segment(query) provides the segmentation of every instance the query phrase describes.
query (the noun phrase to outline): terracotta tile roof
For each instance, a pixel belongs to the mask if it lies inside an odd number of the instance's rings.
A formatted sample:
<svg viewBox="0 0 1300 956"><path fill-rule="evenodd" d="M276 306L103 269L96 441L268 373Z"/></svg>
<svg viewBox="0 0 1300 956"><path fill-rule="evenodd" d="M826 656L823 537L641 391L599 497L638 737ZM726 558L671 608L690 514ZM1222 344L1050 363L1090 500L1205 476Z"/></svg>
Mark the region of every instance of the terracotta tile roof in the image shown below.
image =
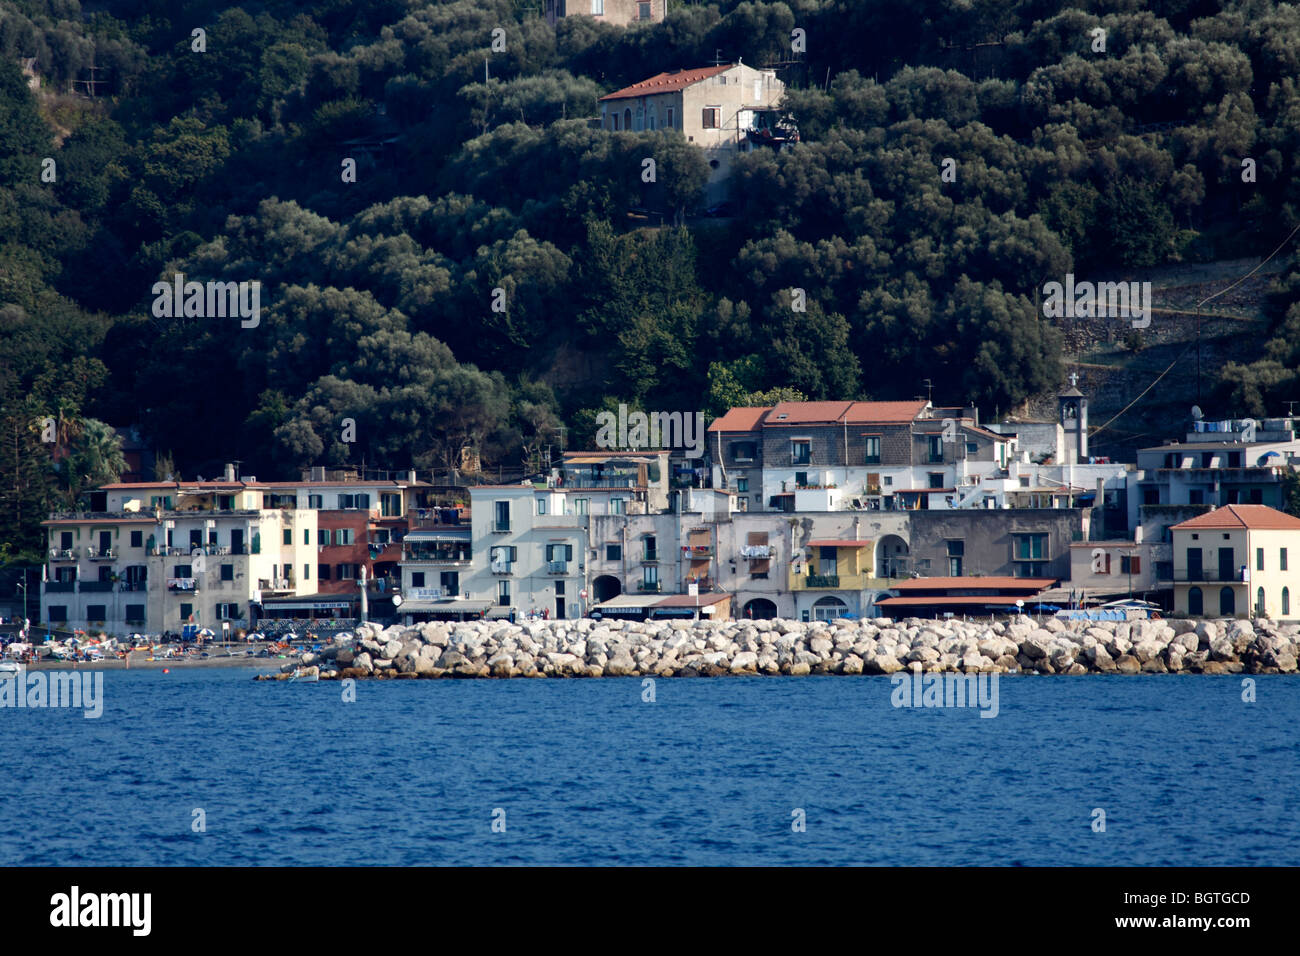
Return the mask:
<svg viewBox="0 0 1300 956"><path fill-rule="evenodd" d="M890 586L891 590L909 591L924 590L968 590L991 589L1020 590L1041 590L1054 584L1057 578L1025 578L1006 576L988 576L982 577L962 576L960 577L943 577L913 578Z"/></svg>
<svg viewBox="0 0 1300 956"><path fill-rule="evenodd" d="M738 407L729 409L724 415L714 420L708 428L708 432L739 432L750 431L758 427L762 422L766 414L772 409L769 405L764 407Z"/></svg>
<svg viewBox="0 0 1300 956"><path fill-rule="evenodd" d="M601 97L602 101L651 95L678 91L731 69L733 64L719 65L693 69L664 72Z"/></svg>
<svg viewBox="0 0 1300 956"><path fill-rule="evenodd" d="M814 401L810 402L780 402L771 410L764 424L773 425L836 423L840 421L854 403L843 401Z"/></svg>
<svg viewBox="0 0 1300 956"><path fill-rule="evenodd" d="M1264 505L1252 504L1229 504L1172 526L1172 530L1220 529L1228 530L1239 529L1262 530L1300 530L1300 519Z"/></svg>
<svg viewBox="0 0 1300 956"><path fill-rule="evenodd" d="M847 416L847 421L852 424L881 423L903 424L912 422L925 406L925 401L906 401L858 402L852 403Z"/></svg>
<svg viewBox="0 0 1300 956"><path fill-rule="evenodd" d="M981 595L979 596L934 596L892 597L881 599L875 602L877 606L892 607L952 606L971 606L998 605L1015 606L1016 596Z"/></svg>

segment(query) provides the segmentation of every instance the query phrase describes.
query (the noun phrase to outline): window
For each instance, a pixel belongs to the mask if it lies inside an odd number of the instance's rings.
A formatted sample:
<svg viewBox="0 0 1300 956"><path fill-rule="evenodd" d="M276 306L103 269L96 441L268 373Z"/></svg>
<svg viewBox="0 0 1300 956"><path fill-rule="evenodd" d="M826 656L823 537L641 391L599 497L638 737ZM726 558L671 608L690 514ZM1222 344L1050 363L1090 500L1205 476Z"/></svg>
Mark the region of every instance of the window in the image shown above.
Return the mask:
<svg viewBox="0 0 1300 956"><path fill-rule="evenodd" d="M517 560L517 548L513 546L502 546L489 549L490 569L492 573L511 573L513 563Z"/></svg>
<svg viewBox="0 0 1300 956"><path fill-rule="evenodd" d="M330 564L318 564L317 568L318 580L323 581L327 581L331 579Z"/></svg>
<svg viewBox="0 0 1300 956"><path fill-rule="evenodd" d="M145 605L141 604L127 604L125 611L126 620L127 624L143 625L146 619Z"/></svg>
<svg viewBox="0 0 1300 956"><path fill-rule="evenodd" d="M317 542L318 546L329 546L331 541L331 532L327 529L318 529L317 536Z"/></svg>
<svg viewBox="0 0 1300 956"><path fill-rule="evenodd" d="M606 545L606 561L621 561L622 557L622 550L621 545L615 544Z"/></svg>
<svg viewBox="0 0 1300 956"><path fill-rule="evenodd" d="M86 620L94 622L103 622L106 618L106 605L102 604L88 604L86 611Z"/></svg>
<svg viewBox="0 0 1300 956"><path fill-rule="evenodd" d="M942 462L944 459L943 454L942 435L932 435L928 437L928 462Z"/></svg>
<svg viewBox="0 0 1300 956"><path fill-rule="evenodd" d="M567 562L572 560L573 554L573 546L570 544L559 544L557 545L547 545L545 551L545 558L548 563L553 562ZM611 560L621 560L621 546L615 545L606 547L615 549L620 553L616 556L609 559Z"/></svg>
<svg viewBox="0 0 1300 956"><path fill-rule="evenodd" d="M425 587L425 572L412 572L411 577L411 586L417 588L421 588Z"/></svg>
<svg viewBox="0 0 1300 956"><path fill-rule="evenodd" d="M1280 561L1279 565L1279 569L1283 571L1288 570L1288 556L1286 548L1281 548L1279 557Z"/></svg>
<svg viewBox="0 0 1300 956"><path fill-rule="evenodd" d="M734 442L730 444L730 448L732 460L736 462L752 462L756 454L756 443L751 441L746 441L742 442Z"/></svg>
<svg viewBox="0 0 1300 956"><path fill-rule="evenodd" d="M354 563L342 563L337 566L338 570L338 580L356 580L359 576L359 566Z"/></svg>
<svg viewBox="0 0 1300 956"><path fill-rule="evenodd" d="M303 533L304 545L310 546L311 542L310 537L310 529L304 528Z"/></svg>
<svg viewBox="0 0 1300 956"><path fill-rule="evenodd" d="M285 580L292 578L292 565L287 563L282 565L282 575Z"/></svg>
<svg viewBox="0 0 1300 956"><path fill-rule="evenodd" d="M338 508L342 510L347 509L353 509L355 506L355 496L350 494L340 494L337 496Z"/></svg>
<svg viewBox="0 0 1300 956"><path fill-rule="evenodd" d="M797 488L805 488L808 484L808 472L795 472L795 483Z"/></svg>
<svg viewBox="0 0 1300 956"><path fill-rule="evenodd" d="M644 561L657 561L657 545L655 536L651 535L646 535L643 539L643 544L644 548L643 557Z"/></svg>
<svg viewBox="0 0 1300 956"><path fill-rule="evenodd" d="M649 20L651 17L651 3L647 2L640 2L638 5L638 19L643 20Z"/></svg>
<svg viewBox="0 0 1300 956"><path fill-rule="evenodd" d="M1189 615L1199 616L1203 614L1204 608L1203 591L1198 587L1191 587L1188 592L1188 611Z"/></svg>
<svg viewBox="0 0 1300 956"><path fill-rule="evenodd" d="M791 444L791 463L795 465L805 465L811 463L811 441L806 439L793 440Z"/></svg>
<svg viewBox="0 0 1300 956"><path fill-rule="evenodd" d="M1284 617L1290 614L1290 607L1289 588L1285 587L1282 589L1281 602L1281 612Z"/></svg>
<svg viewBox="0 0 1300 956"><path fill-rule="evenodd" d="M977 443L973 442L966 442L966 451L968 455L975 455L978 451L978 447Z"/></svg>
<svg viewBox="0 0 1300 956"><path fill-rule="evenodd" d="M323 496L319 494L309 494L308 499L308 506L310 509L319 510L323 509Z"/></svg>
<svg viewBox="0 0 1300 956"><path fill-rule="evenodd" d="M737 486L736 490L740 493L747 493L749 490L749 482L747 477L740 477L736 478Z"/></svg>
<svg viewBox="0 0 1300 956"><path fill-rule="evenodd" d="M496 501L494 504L495 514L494 531L499 532L508 532L510 529L510 501Z"/></svg>
<svg viewBox="0 0 1300 956"><path fill-rule="evenodd" d="M1138 556L1121 556L1121 574L1141 574L1141 558Z"/></svg>
<svg viewBox="0 0 1300 956"><path fill-rule="evenodd" d="M402 515L401 504L401 495L394 493L385 493L380 496L381 500L381 514L386 517L399 517Z"/></svg>
<svg viewBox="0 0 1300 956"><path fill-rule="evenodd" d="M928 473L929 489L939 489L944 487L944 474L940 472L938 473Z"/></svg>
<svg viewBox="0 0 1300 956"><path fill-rule="evenodd" d="M173 572L172 577L179 578L188 578L192 577L192 565L178 565L173 567Z"/></svg>
<svg viewBox="0 0 1300 956"><path fill-rule="evenodd" d="M604 15L604 0L591 0L591 15L596 16Z"/></svg>
<svg viewBox="0 0 1300 956"><path fill-rule="evenodd" d="M674 115L674 108L672 107L667 108L666 122L667 128L675 128Z"/></svg>
<svg viewBox="0 0 1300 956"><path fill-rule="evenodd" d="M63 623L67 621L67 605L50 605L47 610L47 618L50 623Z"/></svg>
<svg viewBox="0 0 1300 956"><path fill-rule="evenodd" d="M292 545L292 530L286 527L283 531L283 545Z"/></svg>
<svg viewBox="0 0 1300 956"><path fill-rule="evenodd" d="M453 571L448 572L441 572L439 576L439 583L444 593L453 597L459 593L459 572Z"/></svg>
<svg viewBox="0 0 1300 956"><path fill-rule="evenodd" d="M864 441L865 447L864 464L879 464L881 460L880 458L881 440L879 436L867 436Z"/></svg>
<svg viewBox="0 0 1300 956"><path fill-rule="evenodd" d="M354 542L354 529L336 529L334 533L334 541L335 545L352 545Z"/></svg>
<svg viewBox="0 0 1300 956"><path fill-rule="evenodd" d="M310 579L310 564L303 564L303 580L306 581Z"/></svg>
<svg viewBox="0 0 1300 956"><path fill-rule="evenodd" d="M642 568L643 578L643 584L647 590L658 586L658 565L647 565Z"/></svg>
<svg viewBox="0 0 1300 956"><path fill-rule="evenodd" d="M705 107L702 112L702 128L707 129L720 129L720 107Z"/></svg>
<svg viewBox="0 0 1300 956"><path fill-rule="evenodd" d="M225 581L234 581L234 565L230 563L223 563L220 567L220 580Z"/></svg>
<svg viewBox="0 0 1300 956"><path fill-rule="evenodd" d="M1256 549L1256 571L1264 571L1264 549L1261 547Z"/></svg>
<svg viewBox="0 0 1300 956"><path fill-rule="evenodd" d="M510 587L511 583L509 580L500 580L498 583L498 606L509 606L511 599L511 591Z"/></svg>
<svg viewBox="0 0 1300 956"><path fill-rule="evenodd" d="M574 500L575 514L578 515L587 515L589 510L589 499L585 498L580 498Z"/></svg>
<svg viewBox="0 0 1300 956"><path fill-rule="evenodd" d="M547 502L545 497L540 496L535 499L536 505L536 509L535 513L538 515L547 515Z"/></svg>
<svg viewBox="0 0 1300 956"><path fill-rule="evenodd" d="M619 497L615 497L610 500L610 514L619 515L625 514L625 505L626 499Z"/></svg>
<svg viewBox="0 0 1300 956"><path fill-rule="evenodd" d="M179 617L181 621L187 621L193 616L193 605L188 603L183 603L179 605Z"/></svg>
<svg viewBox="0 0 1300 956"><path fill-rule="evenodd" d="M139 548L143 546L143 531L132 531L130 534L130 546L133 548Z"/></svg>
<svg viewBox="0 0 1300 956"><path fill-rule="evenodd" d="M234 603L220 603L216 605L216 615L218 620L232 620L239 618L239 606Z"/></svg>
<svg viewBox="0 0 1300 956"><path fill-rule="evenodd" d="M1013 534L1014 546L1015 576L1026 577L1042 576L1046 569L1048 554L1048 535L1044 533Z"/></svg>
<svg viewBox="0 0 1300 956"><path fill-rule="evenodd" d="M961 577L963 572L964 540L947 540L948 576L955 577Z"/></svg>

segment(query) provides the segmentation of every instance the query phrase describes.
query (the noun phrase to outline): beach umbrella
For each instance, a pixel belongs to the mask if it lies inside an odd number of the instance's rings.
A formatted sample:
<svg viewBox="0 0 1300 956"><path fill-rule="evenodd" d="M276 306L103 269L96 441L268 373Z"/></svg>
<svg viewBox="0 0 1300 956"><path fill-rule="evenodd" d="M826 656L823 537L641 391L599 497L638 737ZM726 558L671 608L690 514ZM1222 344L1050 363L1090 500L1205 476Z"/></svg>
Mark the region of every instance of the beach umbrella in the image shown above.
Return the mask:
<svg viewBox="0 0 1300 956"><path fill-rule="evenodd" d="M215 632L209 628L204 628L200 630L199 629L198 633L205 636L215 636Z"/></svg>

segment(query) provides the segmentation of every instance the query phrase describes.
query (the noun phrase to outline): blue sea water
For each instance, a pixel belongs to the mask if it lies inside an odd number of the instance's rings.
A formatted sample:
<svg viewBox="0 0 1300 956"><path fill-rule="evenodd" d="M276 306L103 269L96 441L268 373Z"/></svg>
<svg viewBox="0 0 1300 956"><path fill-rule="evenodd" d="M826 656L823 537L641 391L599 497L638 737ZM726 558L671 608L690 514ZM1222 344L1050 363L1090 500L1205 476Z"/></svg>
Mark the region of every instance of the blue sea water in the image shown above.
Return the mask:
<svg viewBox="0 0 1300 956"><path fill-rule="evenodd" d="M0 710L0 803L9 819L0 832L0 865L685 864L716 865L1294 865L1300 862L1300 737L1300 682L1291 677L1256 677L1256 702L1243 702L1240 676L1001 677L997 718L980 718L978 709L912 709L891 707L888 677L661 679L645 703L640 679L357 682L355 703L343 702L341 685L252 682L249 669L105 672L103 717L86 720L78 710ZM1106 832L1093 831L1094 808L1106 811ZM804 810L806 831L792 830L795 809ZM194 833L195 809L203 810L206 830Z"/></svg>

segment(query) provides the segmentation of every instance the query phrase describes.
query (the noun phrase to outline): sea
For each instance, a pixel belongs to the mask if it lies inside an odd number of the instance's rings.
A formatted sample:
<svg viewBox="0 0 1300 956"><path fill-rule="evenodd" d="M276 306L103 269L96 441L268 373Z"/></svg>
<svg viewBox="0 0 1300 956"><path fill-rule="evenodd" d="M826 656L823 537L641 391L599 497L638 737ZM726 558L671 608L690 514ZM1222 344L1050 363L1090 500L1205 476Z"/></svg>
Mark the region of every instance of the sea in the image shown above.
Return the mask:
<svg viewBox="0 0 1300 956"><path fill-rule="evenodd" d="M8 818L0 833L0 866L400 865L992 865L1251 866L1300 864L1300 734L1300 681L1288 676L1144 676L1000 677L996 718L975 707L901 707L887 676L768 677L358 681L354 684L255 682L251 667L104 672L102 716L89 720L77 709L0 709L0 802Z"/></svg>

